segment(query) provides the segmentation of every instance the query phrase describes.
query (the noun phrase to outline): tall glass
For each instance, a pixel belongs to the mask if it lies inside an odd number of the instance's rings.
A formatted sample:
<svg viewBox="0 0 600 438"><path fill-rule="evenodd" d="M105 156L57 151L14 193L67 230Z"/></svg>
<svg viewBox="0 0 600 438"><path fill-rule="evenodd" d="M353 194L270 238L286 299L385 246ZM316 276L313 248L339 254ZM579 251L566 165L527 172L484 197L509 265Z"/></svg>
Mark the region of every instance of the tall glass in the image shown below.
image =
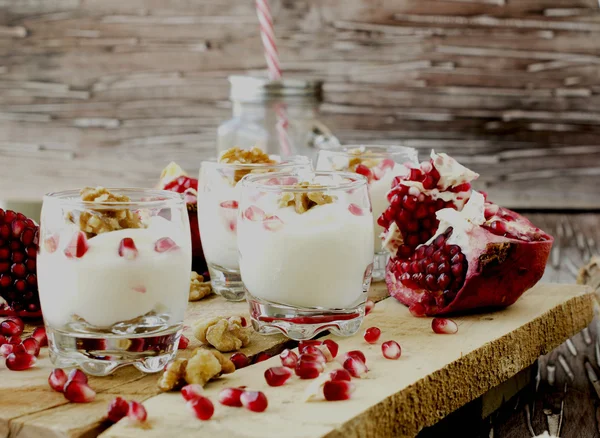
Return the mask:
<svg viewBox="0 0 600 438"><path fill-rule="evenodd" d="M308 339L325 330L330 330L339 335L348 336L357 332L363 319L368 291L371 280L373 245L372 211L365 178L354 173L317 172L310 174L249 175L243 179L238 220L238 237L240 268L254 329L262 333L282 332L292 339Z"/></svg>
<svg viewBox="0 0 600 438"><path fill-rule="evenodd" d="M160 189L109 189L120 201L101 196L92 201L79 199L79 191L67 191L49 194L44 197L40 228L40 247L37 263L40 300L49 341L50 357L57 367L78 366L91 375L107 375L119 367L130 364L145 372L159 372L175 355L183 325L184 314L188 301L191 266L191 243L188 216L185 203L180 194Z"/></svg>
<svg viewBox="0 0 600 438"><path fill-rule="evenodd" d="M386 196L391 187L394 177L408 175L409 166L418 166L418 154L416 150L410 147L370 145L348 145L343 147L318 151L316 170L349 171L361 174L368 179L368 186L373 212L374 246L375 250L374 258L373 281L382 281L385 277L385 271L388 255L383 248L380 236L384 229L377 224L377 220L389 204Z"/></svg>
<svg viewBox="0 0 600 438"><path fill-rule="evenodd" d="M204 253L208 266L213 290L218 294L231 301L240 301L244 299L244 290L239 271L237 239L237 219L240 190L241 186L239 182L243 176L251 173L268 174L272 172L291 172L295 169L302 171L312 171L312 165L307 157L297 156L288 158L275 164L242 164L220 163L215 160L202 162L200 170L198 196L198 215L200 232Z"/></svg>

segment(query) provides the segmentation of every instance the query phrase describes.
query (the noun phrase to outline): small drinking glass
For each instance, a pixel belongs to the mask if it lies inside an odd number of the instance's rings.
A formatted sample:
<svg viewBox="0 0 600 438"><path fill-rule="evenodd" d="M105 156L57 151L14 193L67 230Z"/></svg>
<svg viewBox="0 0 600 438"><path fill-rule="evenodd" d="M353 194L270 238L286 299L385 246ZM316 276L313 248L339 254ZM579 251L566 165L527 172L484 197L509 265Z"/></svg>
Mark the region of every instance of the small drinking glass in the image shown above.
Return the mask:
<svg viewBox="0 0 600 438"><path fill-rule="evenodd" d="M243 176L252 173L268 174L272 172L290 172L295 169L307 171L312 170L312 165L307 157L299 156L293 156L273 164L243 164L221 163L215 160L202 162L200 170L198 193L198 216L200 232L203 248L209 271L213 290L218 294L231 301L240 301L244 299L244 290L239 271L237 239L237 221L240 187L239 182ZM277 156L271 156L277 162Z"/></svg>
<svg viewBox="0 0 600 438"><path fill-rule="evenodd" d="M303 174L248 175L242 180L238 222L238 237L240 268L253 325L258 332L266 334L280 332L295 340L310 339L321 331L328 330L344 337L357 333L365 313L365 304L371 280L373 245L372 213L366 178L354 173L330 172L311 172Z"/></svg>
<svg viewBox="0 0 600 438"><path fill-rule="evenodd" d="M418 153L414 148L398 146L361 145L349 145L338 148L318 151L316 170L347 171L359 173L367 178L373 213L374 245L375 251L374 258L373 281L382 281L385 277L385 269L389 255L382 246L381 234L384 230L377 222L378 218L385 210L389 204L386 196L391 187L394 177L407 175L409 171L409 166L418 166Z"/></svg>
<svg viewBox="0 0 600 438"><path fill-rule="evenodd" d="M75 190L51 193L44 197L41 217L39 254L37 260L39 292L48 337L51 361L58 367L79 366L90 375L108 375L119 367L131 364L143 372L159 372L175 356L182 331L184 315L188 300L191 268L191 242L187 209L181 194L162 190L117 188L108 190L112 195L102 195L104 189L97 189L99 197L81 199Z"/></svg>

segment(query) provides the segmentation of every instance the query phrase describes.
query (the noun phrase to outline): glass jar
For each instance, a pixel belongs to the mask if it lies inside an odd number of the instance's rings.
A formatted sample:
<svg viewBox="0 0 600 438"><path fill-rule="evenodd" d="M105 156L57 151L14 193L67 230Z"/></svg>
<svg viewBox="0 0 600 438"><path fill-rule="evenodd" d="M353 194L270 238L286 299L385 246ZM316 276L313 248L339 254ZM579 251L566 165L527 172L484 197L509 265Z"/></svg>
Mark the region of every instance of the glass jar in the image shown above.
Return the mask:
<svg viewBox="0 0 600 438"><path fill-rule="evenodd" d="M265 78L245 76L230 76L230 99L233 105L233 118L221 124L218 129L217 138L218 154L235 146L244 149L258 147L268 153L284 156L303 155L313 160L319 148L333 147L340 144L328 128L318 120L318 107L321 101L322 83L317 81L291 80L272 81Z"/></svg>

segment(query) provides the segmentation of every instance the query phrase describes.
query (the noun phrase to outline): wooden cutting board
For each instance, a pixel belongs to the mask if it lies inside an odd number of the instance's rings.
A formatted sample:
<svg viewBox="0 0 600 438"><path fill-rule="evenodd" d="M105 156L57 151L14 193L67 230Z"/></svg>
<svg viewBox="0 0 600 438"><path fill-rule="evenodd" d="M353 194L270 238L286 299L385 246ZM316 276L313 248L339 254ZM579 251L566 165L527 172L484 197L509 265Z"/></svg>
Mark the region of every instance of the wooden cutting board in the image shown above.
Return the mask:
<svg viewBox="0 0 600 438"><path fill-rule="evenodd" d="M132 369L124 369L107 378L90 378L90 384L98 393L96 400L88 404L72 404L48 387L47 377L52 367L44 350L36 367L24 372L11 372L0 364L0 437L91 437L99 434L108 437L208 436L212 433L224 437L297 437L410 436L530 366L540 354L546 353L586 326L593 317L593 297L589 289L579 286L542 284L532 289L510 308L492 313L455 317L460 329L456 335L438 335L431 332L431 318L415 318L395 299L383 299L365 320L364 327L377 326L383 330L381 340L395 339L403 346L402 358L394 362L381 357L379 345L367 345L360 335L349 338L334 338L340 345L340 352L359 349L365 353L370 370L367 379L355 380L357 389L352 400L343 402L303 401L306 387L312 383L294 378L283 387L269 388L262 377L265 369L280 363L277 357L243 369L207 385L206 393L215 403L215 416L208 422L197 421L187 409L180 393L158 394L156 387L157 375L144 375ZM241 409L227 408L216 403L216 394L224 387L243 385L266 392L270 405L266 412L258 414ZM103 419L108 404L116 395L145 402L149 417L143 428L126 419L113 426ZM245 303L227 303L218 296L190 305L186 319L187 325L199 316L245 314L247 310ZM243 351L250 356L262 351L278 352L289 342L282 336L262 336L254 333L251 344ZM370 293L376 301L385 297L385 285L375 284ZM339 366L335 362L327 365L329 370ZM193 344L181 354L190 354Z"/></svg>

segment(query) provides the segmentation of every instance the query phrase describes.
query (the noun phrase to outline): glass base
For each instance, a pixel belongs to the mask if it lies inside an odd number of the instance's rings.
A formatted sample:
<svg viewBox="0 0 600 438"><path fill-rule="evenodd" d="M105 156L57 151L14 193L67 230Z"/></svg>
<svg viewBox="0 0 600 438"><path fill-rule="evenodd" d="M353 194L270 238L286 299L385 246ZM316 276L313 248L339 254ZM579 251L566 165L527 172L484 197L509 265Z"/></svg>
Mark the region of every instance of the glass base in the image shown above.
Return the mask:
<svg viewBox="0 0 600 438"><path fill-rule="evenodd" d="M253 328L261 334L272 334L281 333L296 341L311 339L323 331L329 331L339 336L353 336L359 329L365 314L365 301L353 307L346 309L297 308L256 298L246 291L246 297L250 307L250 312Z"/></svg>
<svg viewBox="0 0 600 438"><path fill-rule="evenodd" d="M374 257L372 277L372 281L385 281L385 271L387 263L389 259L389 254L386 252L379 253L375 253Z"/></svg>
<svg viewBox="0 0 600 438"><path fill-rule="evenodd" d="M81 368L85 373L96 376L107 376L119 368L130 365L145 373L154 373L162 371L168 362L174 359L177 352L177 348L182 331L182 326L178 325L169 329L149 334L125 337L108 332L104 334L98 333L93 334L61 331L47 327L50 358L55 366L61 368L75 366Z"/></svg>
<svg viewBox="0 0 600 438"><path fill-rule="evenodd" d="M229 301L242 301L245 297L245 290L240 275L239 270L235 270L227 269L217 265L212 264L208 264L212 287L214 292Z"/></svg>

